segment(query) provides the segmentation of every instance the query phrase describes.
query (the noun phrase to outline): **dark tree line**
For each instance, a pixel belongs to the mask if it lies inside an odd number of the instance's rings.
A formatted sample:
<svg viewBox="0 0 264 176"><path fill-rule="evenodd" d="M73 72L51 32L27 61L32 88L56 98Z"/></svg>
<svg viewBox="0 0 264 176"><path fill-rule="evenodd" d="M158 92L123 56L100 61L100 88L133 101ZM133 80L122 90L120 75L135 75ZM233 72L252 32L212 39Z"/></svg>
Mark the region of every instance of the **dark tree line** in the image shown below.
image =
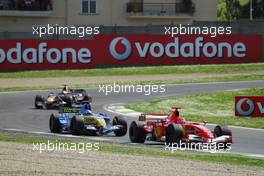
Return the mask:
<svg viewBox="0 0 264 176"><path fill-rule="evenodd" d="M250 17L250 0L245 4L241 5L241 4L240 0L219 0L218 11L218 18L221 20L230 21L240 19L249 19ZM254 19L259 18L264 18L264 0L252 0L253 4L253 17Z"/></svg>
<svg viewBox="0 0 264 176"><path fill-rule="evenodd" d="M262 0L253 0L253 18L264 18L264 1ZM248 4L242 7L240 15L240 18L249 18L250 14L250 3L248 3Z"/></svg>

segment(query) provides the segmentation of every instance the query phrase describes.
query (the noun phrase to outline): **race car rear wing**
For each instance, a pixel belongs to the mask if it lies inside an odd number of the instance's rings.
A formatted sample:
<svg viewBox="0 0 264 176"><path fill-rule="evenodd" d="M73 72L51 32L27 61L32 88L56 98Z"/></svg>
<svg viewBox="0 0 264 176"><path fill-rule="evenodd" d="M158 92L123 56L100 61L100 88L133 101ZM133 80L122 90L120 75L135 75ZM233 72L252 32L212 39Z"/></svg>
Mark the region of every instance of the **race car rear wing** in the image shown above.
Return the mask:
<svg viewBox="0 0 264 176"><path fill-rule="evenodd" d="M80 107L64 107L62 105L59 109L59 113L78 113L80 111Z"/></svg>
<svg viewBox="0 0 264 176"><path fill-rule="evenodd" d="M159 120L163 120L169 117L168 116L167 114L143 114L139 116L139 121L149 121L147 120L152 121Z"/></svg>

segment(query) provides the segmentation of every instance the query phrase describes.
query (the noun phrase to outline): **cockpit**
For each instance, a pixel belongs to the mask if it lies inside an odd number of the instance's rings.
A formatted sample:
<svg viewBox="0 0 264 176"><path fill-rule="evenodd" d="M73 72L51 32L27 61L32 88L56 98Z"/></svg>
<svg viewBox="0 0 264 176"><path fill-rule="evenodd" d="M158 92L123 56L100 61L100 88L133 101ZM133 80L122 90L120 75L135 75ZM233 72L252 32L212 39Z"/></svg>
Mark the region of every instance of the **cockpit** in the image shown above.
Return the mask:
<svg viewBox="0 0 264 176"><path fill-rule="evenodd" d="M92 113L90 104L85 104L81 106L80 113L84 115L91 115Z"/></svg>

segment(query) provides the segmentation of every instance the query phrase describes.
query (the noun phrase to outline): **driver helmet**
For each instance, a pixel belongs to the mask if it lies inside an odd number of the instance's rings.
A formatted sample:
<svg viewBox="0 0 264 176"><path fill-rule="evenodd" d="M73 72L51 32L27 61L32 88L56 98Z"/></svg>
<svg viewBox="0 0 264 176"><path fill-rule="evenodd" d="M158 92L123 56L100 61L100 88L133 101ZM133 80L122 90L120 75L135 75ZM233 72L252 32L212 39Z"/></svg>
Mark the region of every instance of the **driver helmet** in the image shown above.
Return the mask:
<svg viewBox="0 0 264 176"><path fill-rule="evenodd" d="M63 88L62 92L65 94L66 94L70 93L70 89L69 86L65 85Z"/></svg>
<svg viewBox="0 0 264 176"><path fill-rule="evenodd" d="M171 117L170 115L171 120L179 124L183 124L187 121L182 117L180 117L180 109L182 108L178 107L172 107L172 110L171 110L174 114L173 116L171 113Z"/></svg>

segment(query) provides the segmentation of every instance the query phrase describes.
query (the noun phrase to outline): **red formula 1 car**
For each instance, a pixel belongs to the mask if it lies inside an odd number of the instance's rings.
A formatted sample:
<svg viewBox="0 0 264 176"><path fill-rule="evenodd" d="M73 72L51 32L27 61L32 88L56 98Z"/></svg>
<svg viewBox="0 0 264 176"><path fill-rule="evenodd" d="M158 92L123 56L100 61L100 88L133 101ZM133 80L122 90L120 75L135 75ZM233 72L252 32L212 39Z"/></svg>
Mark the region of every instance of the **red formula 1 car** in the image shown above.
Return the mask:
<svg viewBox="0 0 264 176"><path fill-rule="evenodd" d="M179 108L173 106L170 114L144 114L139 116L139 121L133 121L130 126L129 131L129 135L131 142L136 143L144 143L146 139L153 141L158 141L162 142L164 141L168 144L183 142L211 143L219 144L221 143L225 148L227 144L231 145L232 141L232 134L229 128L225 126L221 125L217 125L214 129L214 131L210 131L206 126L206 122L201 123L193 122L189 122L185 120L185 118L179 116Z"/></svg>

